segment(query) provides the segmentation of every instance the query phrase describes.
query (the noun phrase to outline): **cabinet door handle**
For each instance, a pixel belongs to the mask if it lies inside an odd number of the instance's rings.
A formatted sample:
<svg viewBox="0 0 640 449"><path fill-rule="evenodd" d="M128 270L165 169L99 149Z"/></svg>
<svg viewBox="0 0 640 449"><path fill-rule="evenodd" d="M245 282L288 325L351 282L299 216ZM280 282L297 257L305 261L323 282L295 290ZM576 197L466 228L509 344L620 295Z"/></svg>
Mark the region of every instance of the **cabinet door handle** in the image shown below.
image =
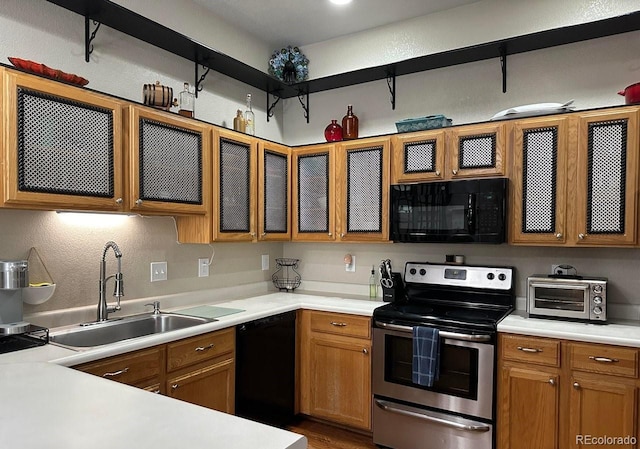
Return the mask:
<svg viewBox="0 0 640 449"><path fill-rule="evenodd" d="M123 199L121 198L117 198L115 201L115 203L119 205L123 203Z"/></svg>
<svg viewBox="0 0 640 449"><path fill-rule="evenodd" d="M206 351L211 349L215 346L214 343L212 343L206 346L200 346L195 348L196 353L197 352Z"/></svg>
<svg viewBox="0 0 640 449"><path fill-rule="evenodd" d="M179 388L179 384L175 383L177 384L172 384L171 389L173 390L177 390L175 389Z"/></svg>
<svg viewBox="0 0 640 449"><path fill-rule="evenodd" d="M556 383L554 378L550 378L548 382L550 385L555 386Z"/></svg>
<svg viewBox="0 0 640 449"><path fill-rule="evenodd" d="M586 235L587 234L581 233L579 235L578 233L578 238L581 240L585 239Z"/></svg>
<svg viewBox="0 0 640 449"><path fill-rule="evenodd" d="M541 349L535 348L531 348L518 346L517 349L524 352L533 353L539 353L544 351Z"/></svg>
<svg viewBox="0 0 640 449"><path fill-rule="evenodd" d="M573 388L577 390L580 389L580 384L578 382L574 382L573 384Z"/></svg>
<svg viewBox="0 0 640 449"><path fill-rule="evenodd" d="M563 236L563 234L562 233L559 233L555 234L555 236L557 239L561 239Z"/></svg>
<svg viewBox="0 0 640 449"><path fill-rule="evenodd" d="M331 325L338 327L346 327L347 325L347 323L341 322L330 322Z"/></svg>
<svg viewBox="0 0 640 449"><path fill-rule="evenodd" d="M127 373L129 371L129 367L126 367L122 369L114 372L107 372L102 375L102 377L106 378L111 377L116 377L123 374Z"/></svg>
<svg viewBox="0 0 640 449"><path fill-rule="evenodd" d="M588 358L597 362L604 363L615 363L619 362L619 360L614 358L603 357L595 356L589 356Z"/></svg>

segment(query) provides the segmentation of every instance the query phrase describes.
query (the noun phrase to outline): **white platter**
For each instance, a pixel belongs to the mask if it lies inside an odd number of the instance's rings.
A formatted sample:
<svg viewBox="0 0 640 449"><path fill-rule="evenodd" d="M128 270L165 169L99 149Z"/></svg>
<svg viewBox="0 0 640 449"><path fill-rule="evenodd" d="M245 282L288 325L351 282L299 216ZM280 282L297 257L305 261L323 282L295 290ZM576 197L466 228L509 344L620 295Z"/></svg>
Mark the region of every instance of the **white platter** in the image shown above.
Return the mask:
<svg viewBox="0 0 640 449"><path fill-rule="evenodd" d="M494 115L490 120L509 119L514 118L561 113L566 112L574 108L572 104L574 100L563 103L542 103L519 106L503 110Z"/></svg>

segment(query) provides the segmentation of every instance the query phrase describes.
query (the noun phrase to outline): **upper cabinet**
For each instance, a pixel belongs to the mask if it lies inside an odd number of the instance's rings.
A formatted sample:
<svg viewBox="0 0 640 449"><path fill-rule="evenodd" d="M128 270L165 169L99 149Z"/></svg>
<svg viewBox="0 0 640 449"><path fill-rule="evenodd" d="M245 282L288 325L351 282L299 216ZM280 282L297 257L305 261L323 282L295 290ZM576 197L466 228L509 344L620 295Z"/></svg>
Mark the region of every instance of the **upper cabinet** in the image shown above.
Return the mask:
<svg viewBox="0 0 640 449"><path fill-rule="evenodd" d="M392 183L423 182L436 180L498 176L506 176L506 124L497 122L426 131L392 137L393 161Z"/></svg>
<svg viewBox="0 0 640 449"><path fill-rule="evenodd" d="M211 170L211 143L212 127L206 124L149 108L130 105L125 109L125 129L127 152L126 162L128 206L131 211L142 213L173 214L205 214L210 210Z"/></svg>
<svg viewBox="0 0 640 449"><path fill-rule="evenodd" d="M4 167L4 178L1 189L3 206L37 209L70 209L108 211L124 211L122 159L122 103L109 97L46 79L3 69L2 104L3 129L2 142L2 163Z"/></svg>
<svg viewBox="0 0 640 449"><path fill-rule="evenodd" d="M271 241L290 240L291 236L291 149L285 146L265 141L260 141L258 147L258 199L257 218L258 240Z"/></svg>
<svg viewBox="0 0 640 449"><path fill-rule="evenodd" d="M628 246L637 244L638 131L638 108L628 107L600 111L518 121L513 124L514 159L512 181L510 243L527 245L614 246Z"/></svg>

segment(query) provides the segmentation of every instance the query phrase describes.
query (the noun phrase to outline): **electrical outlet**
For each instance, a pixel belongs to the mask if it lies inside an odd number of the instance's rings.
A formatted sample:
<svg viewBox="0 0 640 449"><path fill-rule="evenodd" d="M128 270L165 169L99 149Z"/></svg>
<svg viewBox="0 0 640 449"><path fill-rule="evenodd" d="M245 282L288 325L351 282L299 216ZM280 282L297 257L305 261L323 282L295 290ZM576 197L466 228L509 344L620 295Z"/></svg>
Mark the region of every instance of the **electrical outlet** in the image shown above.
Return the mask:
<svg viewBox="0 0 640 449"><path fill-rule="evenodd" d="M568 274L566 269L560 267L564 266L559 264L558 264L554 264L552 265L551 274L564 275Z"/></svg>
<svg viewBox="0 0 640 449"><path fill-rule="evenodd" d="M150 266L151 276L151 282L167 280L167 262L151 262Z"/></svg>
<svg viewBox="0 0 640 449"><path fill-rule="evenodd" d="M351 264L345 264L345 271L348 272L355 272L356 270L356 256L351 256Z"/></svg>
<svg viewBox="0 0 640 449"><path fill-rule="evenodd" d="M261 258L261 263L262 271L268 271L269 269L269 255L262 255Z"/></svg>
<svg viewBox="0 0 640 449"><path fill-rule="evenodd" d="M198 277L208 277L209 275L209 259L205 258L199 258L198 261Z"/></svg>

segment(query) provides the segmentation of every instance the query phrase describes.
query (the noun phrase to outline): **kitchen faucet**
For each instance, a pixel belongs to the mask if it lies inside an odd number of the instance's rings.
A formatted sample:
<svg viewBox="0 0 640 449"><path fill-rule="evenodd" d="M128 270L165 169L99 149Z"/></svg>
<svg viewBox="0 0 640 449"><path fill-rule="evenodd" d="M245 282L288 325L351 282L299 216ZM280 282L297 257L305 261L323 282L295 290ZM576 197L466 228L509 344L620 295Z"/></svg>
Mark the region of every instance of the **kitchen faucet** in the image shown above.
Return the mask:
<svg viewBox="0 0 640 449"><path fill-rule="evenodd" d="M122 254L117 244L113 241L109 241L105 245L103 252L101 263L101 267L99 285L99 301L97 311L97 321L107 321L109 313L115 312L121 309L120 304L120 298L124 296L123 283L123 276L121 270L121 262ZM109 248L113 249L118 265L116 274L106 277L106 255ZM113 306L108 306L106 298L106 282L111 278L115 278L115 283L113 296L117 298L117 303Z"/></svg>

